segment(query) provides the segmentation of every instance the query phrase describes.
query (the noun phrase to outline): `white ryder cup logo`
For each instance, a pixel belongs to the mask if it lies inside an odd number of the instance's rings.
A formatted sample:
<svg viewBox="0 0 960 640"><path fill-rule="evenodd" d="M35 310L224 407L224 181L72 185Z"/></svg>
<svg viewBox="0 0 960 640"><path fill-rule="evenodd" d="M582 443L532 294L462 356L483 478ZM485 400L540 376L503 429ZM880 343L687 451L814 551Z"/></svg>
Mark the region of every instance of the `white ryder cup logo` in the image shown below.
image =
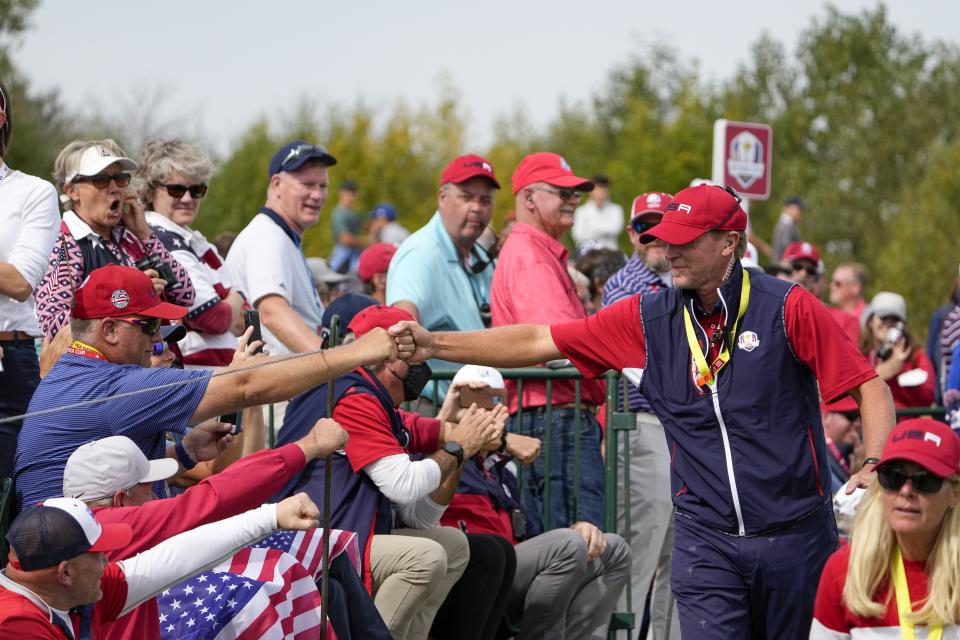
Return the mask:
<svg viewBox="0 0 960 640"><path fill-rule="evenodd" d="M123 309L128 306L130 299L128 293L122 289L116 289L111 296L111 303L118 309Z"/></svg>
<svg viewBox="0 0 960 640"><path fill-rule="evenodd" d="M754 134L748 131L743 131L735 136L730 143L727 165L728 172L736 179L743 189L749 188L755 181L763 176L765 167L763 160L764 156L762 143Z"/></svg>
<svg viewBox="0 0 960 640"><path fill-rule="evenodd" d="M747 352L751 352L759 346L759 339L756 333L750 331L746 331L739 336L738 341L738 347Z"/></svg>

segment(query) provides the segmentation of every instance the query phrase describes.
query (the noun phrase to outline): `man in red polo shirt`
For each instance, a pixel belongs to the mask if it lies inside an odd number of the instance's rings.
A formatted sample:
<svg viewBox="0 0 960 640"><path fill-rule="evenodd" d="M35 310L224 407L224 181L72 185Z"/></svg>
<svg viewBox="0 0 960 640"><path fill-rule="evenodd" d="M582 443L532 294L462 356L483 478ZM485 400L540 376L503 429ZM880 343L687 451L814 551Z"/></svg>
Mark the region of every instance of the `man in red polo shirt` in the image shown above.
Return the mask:
<svg viewBox="0 0 960 640"><path fill-rule="evenodd" d="M583 319L586 314L567 269L568 250L559 240L573 225L575 211L583 192L593 190L594 184L588 180L575 176L564 158L554 153L535 153L523 158L511 178L516 202L517 222L503 247L492 281L491 308L493 325L546 324ZM552 429L550 458L552 462L550 477L546 477L544 457L538 458L524 476L523 499L531 518L527 529L533 534L583 521L601 528L603 521L603 464L600 453L600 428L594 415L595 407L605 401L602 381L584 381L578 405L573 381L555 381L552 385L550 425L546 421L546 382L524 381L522 400L517 397L516 384L510 380L507 384L511 417L510 430L545 440L546 429ZM575 499L574 468L580 466L579 505ZM547 482L550 488L550 504L544 506L542 496ZM575 459L575 438L579 438L580 460ZM523 407L522 419L517 420L516 414L520 401Z"/></svg>

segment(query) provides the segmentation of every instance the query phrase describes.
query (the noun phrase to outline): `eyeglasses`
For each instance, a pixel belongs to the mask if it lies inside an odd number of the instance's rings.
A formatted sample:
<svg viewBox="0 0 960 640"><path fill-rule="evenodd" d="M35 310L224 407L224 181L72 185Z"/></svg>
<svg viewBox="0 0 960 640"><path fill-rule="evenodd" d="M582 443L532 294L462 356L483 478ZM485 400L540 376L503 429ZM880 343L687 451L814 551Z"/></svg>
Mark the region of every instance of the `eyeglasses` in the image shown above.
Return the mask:
<svg viewBox="0 0 960 640"><path fill-rule="evenodd" d="M845 286L847 283L837 280L831 280L830 285L834 287L838 287Z"/></svg>
<svg viewBox="0 0 960 640"><path fill-rule="evenodd" d="M923 470L908 475L901 467L884 465L877 469L878 479L882 488L891 491L899 491L906 481L910 479L912 487L920 493L933 494L939 492L945 479Z"/></svg>
<svg viewBox="0 0 960 640"><path fill-rule="evenodd" d="M716 188L720 188L730 194L736 201L735 205L729 213L717 224L713 226L710 230L714 230L718 229L726 223L739 209L742 202L742 198L731 186L711 185Z"/></svg>
<svg viewBox="0 0 960 640"><path fill-rule="evenodd" d="M319 158L330 157L329 152L321 145L302 144L290 150L281 163L279 170L281 172L285 171L286 166L296 159L303 155L311 155Z"/></svg>
<svg viewBox="0 0 960 640"><path fill-rule="evenodd" d="M631 228L637 233L642 235L655 226L659 224L660 220L658 220L655 222L643 221L639 219L631 221Z"/></svg>
<svg viewBox="0 0 960 640"><path fill-rule="evenodd" d="M808 275L812 277L817 275L817 267L800 262L793 262L791 266L794 272L799 271L805 271Z"/></svg>
<svg viewBox="0 0 960 640"><path fill-rule="evenodd" d="M578 201L583 197L583 192L575 190L560 188L532 187L532 190L537 191L541 191L551 193L557 196L564 201Z"/></svg>
<svg viewBox="0 0 960 640"><path fill-rule="evenodd" d="M112 180L118 187L125 187L130 183L131 177L130 173L121 172L114 174L99 174L91 176L76 176L70 182L77 183L89 183L98 189L106 189Z"/></svg>
<svg viewBox="0 0 960 640"><path fill-rule="evenodd" d="M204 197L208 189L208 185L203 183L193 185L173 184L158 184L166 189L168 195L175 199L180 199L189 191L191 198L195 199L199 199Z"/></svg>
<svg viewBox="0 0 960 640"><path fill-rule="evenodd" d="M162 322L162 319L158 318L142 319L138 318L115 318L115 319L125 323L138 326L145 335L152 336L158 332Z"/></svg>

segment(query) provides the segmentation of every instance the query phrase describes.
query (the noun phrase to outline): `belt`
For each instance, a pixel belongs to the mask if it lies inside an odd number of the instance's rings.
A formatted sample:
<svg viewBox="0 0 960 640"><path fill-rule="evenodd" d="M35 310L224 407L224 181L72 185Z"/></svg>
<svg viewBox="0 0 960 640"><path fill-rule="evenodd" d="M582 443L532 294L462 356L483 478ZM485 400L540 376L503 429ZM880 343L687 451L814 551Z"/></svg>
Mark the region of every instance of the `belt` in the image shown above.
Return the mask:
<svg viewBox="0 0 960 640"><path fill-rule="evenodd" d="M7 332L0 332L0 342L11 342L20 340L25 341L32 341L36 338L26 333L21 331L11 331Z"/></svg>
<svg viewBox="0 0 960 640"><path fill-rule="evenodd" d="M554 405L554 409L579 409L585 411L591 412L595 412L597 408L597 405L594 405L583 402L579 403L569 403L558 405Z"/></svg>

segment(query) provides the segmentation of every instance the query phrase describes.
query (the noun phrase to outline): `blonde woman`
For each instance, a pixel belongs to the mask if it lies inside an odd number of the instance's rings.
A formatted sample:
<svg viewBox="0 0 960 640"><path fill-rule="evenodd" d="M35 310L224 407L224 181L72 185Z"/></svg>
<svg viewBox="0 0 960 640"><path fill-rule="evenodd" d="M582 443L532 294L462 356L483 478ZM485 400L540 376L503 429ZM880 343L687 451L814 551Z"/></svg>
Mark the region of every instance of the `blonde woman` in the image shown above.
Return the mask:
<svg viewBox="0 0 960 640"><path fill-rule="evenodd" d="M835 552L826 562L817 593L810 640L838 640L848 638L891 638L943 640L960 638L960 518L957 507L960 502L960 439L947 425L927 418L902 421L892 431L876 468L878 482L872 483L857 512L851 544Z"/></svg>

